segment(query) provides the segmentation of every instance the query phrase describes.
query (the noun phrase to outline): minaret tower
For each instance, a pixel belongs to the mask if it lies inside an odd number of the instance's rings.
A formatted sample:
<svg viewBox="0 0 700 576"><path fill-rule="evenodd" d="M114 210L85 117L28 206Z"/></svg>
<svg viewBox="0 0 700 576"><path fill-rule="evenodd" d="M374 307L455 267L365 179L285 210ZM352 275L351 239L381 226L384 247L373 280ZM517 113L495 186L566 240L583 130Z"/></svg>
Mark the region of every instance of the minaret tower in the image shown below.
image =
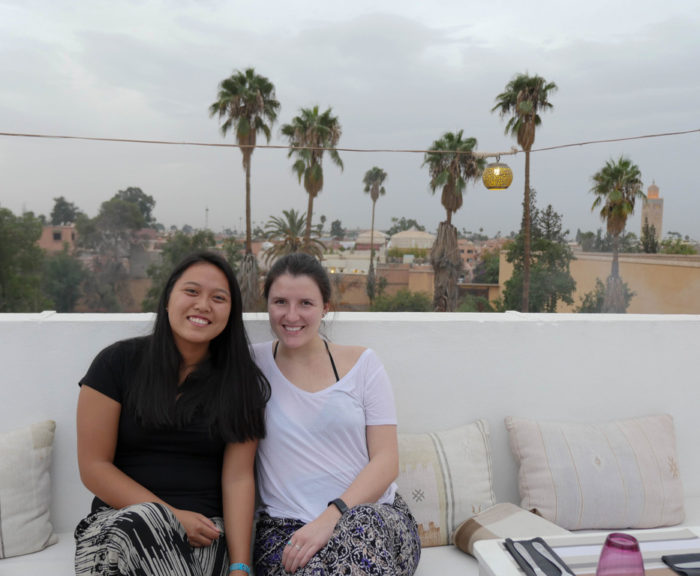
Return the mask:
<svg viewBox="0 0 700 576"><path fill-rule="evenodd" d="M663 199L659 197L659 188L654 182L648 187L647 198L643 204L641 216L641 225L643 230L644 222L648 221L649 226L654 226L656 239L660 241L662 237L663 213Z"/></svg>

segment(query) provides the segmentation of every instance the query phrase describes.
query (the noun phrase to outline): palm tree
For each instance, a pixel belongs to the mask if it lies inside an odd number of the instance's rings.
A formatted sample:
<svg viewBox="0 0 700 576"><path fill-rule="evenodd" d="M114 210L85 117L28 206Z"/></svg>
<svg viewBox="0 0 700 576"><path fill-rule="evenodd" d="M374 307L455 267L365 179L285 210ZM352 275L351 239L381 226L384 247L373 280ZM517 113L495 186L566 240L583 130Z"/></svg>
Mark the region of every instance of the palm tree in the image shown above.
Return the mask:
<svg viewBox="0 0 700 576"><path fill-rule="evenodd" d="M456 133L447 132L439 139L435 141L425 156L423 166L427 164L431 178L430 187L433 194L438 188L442 189L441 202L446 211L446 220L439 224L436 240L431 251L431 261L435 274L434 305L435 311L455 311L457 303L457 282L462 265L457 242L457 229L451 224L451 216L463 205L463 193L469 180L478 180L486 162L474 154L478 141L474 138L463 139L463 130Z"/></svg>
<svg viewBox="0 0 700 576"><path fill-rule="evenodd" d="M522 296L522 312L529 312L529 299L531 252L531 216L529 211L530 203L530 154L535 138L535 129L542 123L538 111L554 108L548 99L549 94L557 90L556 84L536 75L519 74L506 85L505 91L496 97L497 104L492 108L492 112L498 110L501 117L510 116L505 129L505 133L514 136L525 153L525 179L523 205L523 217L522 222L524 242L523 289Z"/></svg>
<svg viewBox="0 0 700 576"><path fill-rule="evenodd" d="M374 247L373 239L374 235L375 211L376 202L381 195L385 195L386 191L382 184L387 177L386 172L380 168L375 166L366 172L363 178L364 188L364 193L369 193L372 201L371 231L370 234L370 262L367 283L367 292L371 305L374 299L375 293Z"/></svg>
<svg viewBox="0 0 700 576"><path fill-rule="evenodd" d="M254 68L249 68L244 71L236 71L229 77L221 81L216 102L209 106L210 117L217 116L224 121L220 128L224 137L233 128L235 132L236 140L241 149L243 166L245 171L246 218L245 254L241 264L240 285L244 310L253 310L259 298L257 263L252 252L251 199L251 160L258 134L263 133L269 143L271 132L271 128L276 119L280 104L276 99L274 86L266 77L256 74Z"/></svg>
<svg viewBox="0 0 700 576"><path fill-rule="evenodd" d="M306 227L304 235L304 243L308 244L311 240L311 230L314 198L320 193L323 187L323 175L322 164L323 154L327 150L334 163L343 169L343 163L335 147L342 133L342 129L337 116L333 116L331 108L320 114L319 109L317 105L312 108L301 108L299 115L294 117L290 123L282 126L281 133L288 138L291 148L287 157L297 156L292 168L297 173L300 184L303 178L304 187L309 196L306 217Z"/></svg>
<svg viewBox="0 0 700 576"><path fill-rule="evenodd" d="M625 287L619 275L619 262L618 258L621 234L624 230L628 216L633 213L636 199L646 197L642 190L641 172L637 165L621 155L617 162L610 160L606 162L605 166L593 176L594 185L590 190L597 196L592 206L592 211L600 207L600 216L607 226L607 231L613 238L613 253L611 273L608 279L603 307L603 312L622 313L626 310L625 295Z"/></svg>
<svg viewBox="0 0 700 576"><path fill-rule="evenodd" d="M306 252L321 260L325 247L322 242L314 238L307 245L303 241L302 234L306 224L306 215L298 213L293 209L283 211L283 217L274 216L265 224L266 238L277 242L265 252L265 257L266 264L278 257L297 252Z"/></svg>

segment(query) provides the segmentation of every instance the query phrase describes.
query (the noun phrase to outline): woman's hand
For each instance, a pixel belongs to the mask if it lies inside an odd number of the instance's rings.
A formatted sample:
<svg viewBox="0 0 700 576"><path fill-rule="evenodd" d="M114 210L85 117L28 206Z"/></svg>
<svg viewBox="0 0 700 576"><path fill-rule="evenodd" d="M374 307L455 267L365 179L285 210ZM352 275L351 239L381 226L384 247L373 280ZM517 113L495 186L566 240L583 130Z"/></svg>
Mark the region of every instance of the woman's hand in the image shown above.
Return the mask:
<svg viewBox="0 0 700 576"><path fill-rule="evenodd" d="M285 570L290 573L306 565L313 556L328 543L337 523L340 518L340 513L334 506L330 506L317 518L296 531L291 537L283 552L282 561Z"/></svg>
<svg viewBox="0 0 700 576"><path fill-rule="evenodd" d="M188 542L194 547L208 547L221 535L219 530L215 524L208 518L200 513L184 510L171 508L172 511L185 530L187 535Z"/></svg>

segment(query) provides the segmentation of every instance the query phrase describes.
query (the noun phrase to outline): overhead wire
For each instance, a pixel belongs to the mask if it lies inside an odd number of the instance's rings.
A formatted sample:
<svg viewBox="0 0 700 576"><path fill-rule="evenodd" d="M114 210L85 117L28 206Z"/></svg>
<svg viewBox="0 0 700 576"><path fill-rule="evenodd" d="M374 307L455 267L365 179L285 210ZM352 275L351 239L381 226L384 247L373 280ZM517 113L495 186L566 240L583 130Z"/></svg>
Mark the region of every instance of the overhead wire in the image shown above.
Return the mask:
<svg viewBox="0 0 700 576"><path fill-rule="evenodd" d="M267 144L245 145L234 143L221 143L124 138L27 133L0 132L0 136L10 137L77 140L104 142L168 145L207 147L245 148L295 150L312 150L319 151L334 150L339 152L362 153L376 153L443 154L452 153L457 151L444 150L408 149L386 148L362 148L340 147L329 148L325 147L301 146ZM688 130L650 134L635 136L593 140L536 148L530 152L539 152L604 143L610 143L635 140L683 135L700 132L700 128ZM507 151L495 152L473 152L474 155L482 158L495 157L518 154L523 151L514 147Z"/></svg>

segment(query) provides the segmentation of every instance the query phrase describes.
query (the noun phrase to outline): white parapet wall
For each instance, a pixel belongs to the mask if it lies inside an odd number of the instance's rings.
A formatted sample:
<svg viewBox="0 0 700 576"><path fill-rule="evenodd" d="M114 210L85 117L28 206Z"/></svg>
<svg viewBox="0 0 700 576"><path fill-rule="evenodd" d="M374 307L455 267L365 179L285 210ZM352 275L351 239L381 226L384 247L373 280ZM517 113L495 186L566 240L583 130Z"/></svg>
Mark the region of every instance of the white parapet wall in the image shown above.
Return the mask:
<svg viewBox="0 0 700 576"><path fill-rule="evenodd" d="M401 432L423 432L455 426L481 417L488 421L492 436L496 492L499 499L517 499L516 470L510 454L503 419L508 415L569 420L606 420L667 411L675 417L680 454L693 454L700 431L698 412L700 405L700 382L697 351L700 345L700 315L590 315L385 313L342 313L331 314L326 321L325 332L332 341L370 346L380 355L393 382ZM0 431L48 418L58 420L54 466L56 474L75 476L75 490L81 490L75 459L74 413L79 381L97 351L119 339L148 333L152 324L152 314L44 314L0 314ZM245 319L250 339L255 342L272 338L265 314L247 314ZM700 455L680 461L694 479L700 477ZM685 486L687 492L700 496L700 486ZM61 508L60 495L55 495L54 506Z"/></svg>

